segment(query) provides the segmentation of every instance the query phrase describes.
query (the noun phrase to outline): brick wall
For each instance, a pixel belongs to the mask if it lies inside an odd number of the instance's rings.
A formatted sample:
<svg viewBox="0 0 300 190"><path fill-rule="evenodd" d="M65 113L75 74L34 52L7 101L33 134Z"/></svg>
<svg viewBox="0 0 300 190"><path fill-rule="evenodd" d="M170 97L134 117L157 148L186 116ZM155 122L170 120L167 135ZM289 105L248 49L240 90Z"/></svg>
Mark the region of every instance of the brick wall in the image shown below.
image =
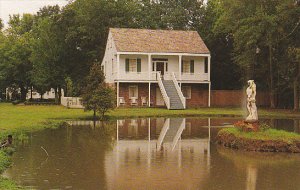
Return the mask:
<svg viewBox="0 0 300 190"><path fill-rule="evenodd" d="M211 106L219 107L234 106L239 106L246 105L246 95L244 90L212 90L211 93ZM266 92L257 92L256 98L256 102L257 106L261 106L265 107L269 106L270 99L269 98L269 94Z"/></svg>
<svg viewBox="0 0 300 190"><path fill-rule="evenodd" d="M207 107L208 105L208 85L202 84L182 84L182 86L191 86L191 99L186 99L187 108L188 107ZM206 90L205 88L206 86Z"/></svg>
<svg viewBox="0 0 300 190"><path fill-rule="evenodd" d="M236 107L242 106L246 104L246 96L244 90L211 90L211 107L229 107L231 106ZM208 107L208 84L182 84L182 86L191 86L191 99L187 99L187 108L200 107ZM126 104L125 106L130 106L129 91L129 86L134 85L138 85L138 106L142 106L141 103L141 97L148 97L148 83L120 83L119 87L120 91L119 96L124 97ZM256 98L257 102L257 106L261 106L265 107L269 106L269 94L266 92L257 92ZM151 84L151 106L156 106L156 89L158 86L158 84Z"/></svg>
<svg viewBox="0 0 300 190"><path fill-rule="evenodd" d="M119 92L119 97L124 97L125 103L126 103L125 106L131 106L129 96L129 86L136 85L134 86L138 86L138 106L142 106L141 96L142 97L146 97L148 98L149 91L148 88L148 83L120 83L119 86L120 91ZM156 87L158 87L158 85L156 84L151 84L151 101L150 99L151 105L155 106L156 100Z"/></svg>

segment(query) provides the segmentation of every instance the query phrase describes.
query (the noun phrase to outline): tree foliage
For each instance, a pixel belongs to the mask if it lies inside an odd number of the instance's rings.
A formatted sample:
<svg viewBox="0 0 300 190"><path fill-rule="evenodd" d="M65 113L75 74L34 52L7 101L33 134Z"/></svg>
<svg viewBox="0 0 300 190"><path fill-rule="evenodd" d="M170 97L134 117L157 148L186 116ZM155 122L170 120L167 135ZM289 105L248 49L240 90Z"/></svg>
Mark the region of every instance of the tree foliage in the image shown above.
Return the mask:
<svg viewBox="0 0 300 190"><path fill-rule="evenodd" d="M51 88L58 89L62 88L69 89L70 81L72 82L72 95L78 96L85 85L84 81L89 74L92 63L101 61L104 54L108 33L110 27L191 30L197 30L210 50L212 58L212 70L211 77L213 89L241 89L247 80L251 78L255 79L260 90L268 89L271 93L271 106L286 107L291 107L293 101L290 97L295 94L294 103L299 93L299 61L297 54L299 47L300 10L298 1L292 0L275 0L269 1L263 0L208 0L206 4L201 0L161 0L157 1L141 0L74 0L62 9L57 6L45 6L35 14L11 15L8 28L0 32L0 89L13 86L23 89L23 97L27 90L32 86L42 92ZM57 90L57 101L60 94ZM1 29L4 24L0 24Z"/></svg>
<svg viewBox="0 0 300 190"><path fill-rule="evenodd" d="M115 99L114 93L113 89L106 85L104 81L105 77L100 64L94 64L91 68L90 72L85 81L85 86L82 91L82 100L86 110L93 110L94 114L94 119L96 116L96 112L100 113L102 119L103 119L105 114L109 109L113 109L115 105L114 101Z"/></svg>

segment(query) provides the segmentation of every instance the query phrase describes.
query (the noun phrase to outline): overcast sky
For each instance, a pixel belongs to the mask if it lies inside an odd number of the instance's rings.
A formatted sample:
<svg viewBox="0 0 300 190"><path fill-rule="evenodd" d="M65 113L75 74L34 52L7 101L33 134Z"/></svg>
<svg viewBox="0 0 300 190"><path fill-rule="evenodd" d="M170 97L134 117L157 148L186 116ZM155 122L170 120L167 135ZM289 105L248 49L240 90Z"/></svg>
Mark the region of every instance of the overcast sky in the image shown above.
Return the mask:
<svg viewBox="0 0 300 190"><path fill-rule="evenodd" d="M67 4L68 2L68 0L0 0L0 17L3 21L6 27L9 19L9 15L16 14L31 13L35 13L42 7L48 5L54 5L58 4L59 6L63 6Z"/></svg>

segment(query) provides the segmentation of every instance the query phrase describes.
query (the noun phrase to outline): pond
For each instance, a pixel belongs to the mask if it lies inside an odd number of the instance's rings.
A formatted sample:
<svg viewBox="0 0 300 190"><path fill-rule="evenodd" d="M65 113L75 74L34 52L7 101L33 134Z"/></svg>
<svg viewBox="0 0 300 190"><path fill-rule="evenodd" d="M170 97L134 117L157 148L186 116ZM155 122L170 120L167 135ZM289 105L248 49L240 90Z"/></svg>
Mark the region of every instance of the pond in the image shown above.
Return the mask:
<svg viewBox="0 0 300 190"><path fill-rule="evenodd" d="M261 153L237 151L217 146L213 142L219 129L231 126L238 118L143 118L141 119L127 119L107 122L75 121L69 122L69 125L54 129L48 129L30 134L28 141L18 146L16 152L13 156L13 166L3 174L22 185L34 189L86 189L90 190L97 189L109 190L114 189L118 190L127 189L134 190L147 189L152 190L166 189L195 190L199 189L214 190L299 190L300 186L300 154L274 153ZM263 122L271 123L275 128L298 132L300 128L299 120L267 120Z"/></svg>

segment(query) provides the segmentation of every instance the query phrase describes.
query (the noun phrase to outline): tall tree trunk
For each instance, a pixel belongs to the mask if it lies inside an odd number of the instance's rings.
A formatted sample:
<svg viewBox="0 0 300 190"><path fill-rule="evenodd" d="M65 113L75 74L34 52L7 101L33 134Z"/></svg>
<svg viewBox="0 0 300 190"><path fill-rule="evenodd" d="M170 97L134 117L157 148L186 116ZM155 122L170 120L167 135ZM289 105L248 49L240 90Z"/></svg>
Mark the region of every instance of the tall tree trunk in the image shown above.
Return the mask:
<svg viewBox="0 0 300 190"><path fill-rule="evenodd" d="M271 108L275 108L275 96L274 91L273 76L273 69L272 54L272 47L273 46L269 45L269 65L270 69L269 67L270 71L270 106Z"/></svg>
<svg viewBox="0 0 300 190"><path fill-rule="evenodd" d="M32 98L30 98L32 101L33 97L33 86L31 86L31 92L30 97Z"/></svg>
<svg viewBox="0 0 300 190"><path fill-rule="evenodd" d="M55 87L54 91L55 89L55 103L58 104L58 94L57 87Z"/></svg>
<svg viewBox="0 0 300 190"><path fill-rule="evenodd" d="M58 86L58 103L61 104L61 99L62 93L61 88L62 87Z"/></svg>
<svg viewBox="0 0 300 190"><path fill-rule="evenodd" d="M22 85L20 85L21 95L21 99L22 101L26 101L26 96L27 92L25 87Z"/></svg>
<svg viewBox="0 0 300 190"><path fill-rule="evenodd" d="M93 120L96 121L96 109L93 109Z"/></svg>
<svg viewBox="0 0 300 190"><path fill-rule="evenodd" d="M299 65L300 63L297 62L296 65L297 63L296 68L296 76L295 74L293 89L294 87L294 108L295 112L297 110L299 110L299 88L300 72L300 65Z"/></svg>
<svg viewBox="0 0 300 190"><path fill-rule="evenodd" d="M296 119L294 119L294 131L295 133L299 133L300 131L300 120Z"/></svg>

